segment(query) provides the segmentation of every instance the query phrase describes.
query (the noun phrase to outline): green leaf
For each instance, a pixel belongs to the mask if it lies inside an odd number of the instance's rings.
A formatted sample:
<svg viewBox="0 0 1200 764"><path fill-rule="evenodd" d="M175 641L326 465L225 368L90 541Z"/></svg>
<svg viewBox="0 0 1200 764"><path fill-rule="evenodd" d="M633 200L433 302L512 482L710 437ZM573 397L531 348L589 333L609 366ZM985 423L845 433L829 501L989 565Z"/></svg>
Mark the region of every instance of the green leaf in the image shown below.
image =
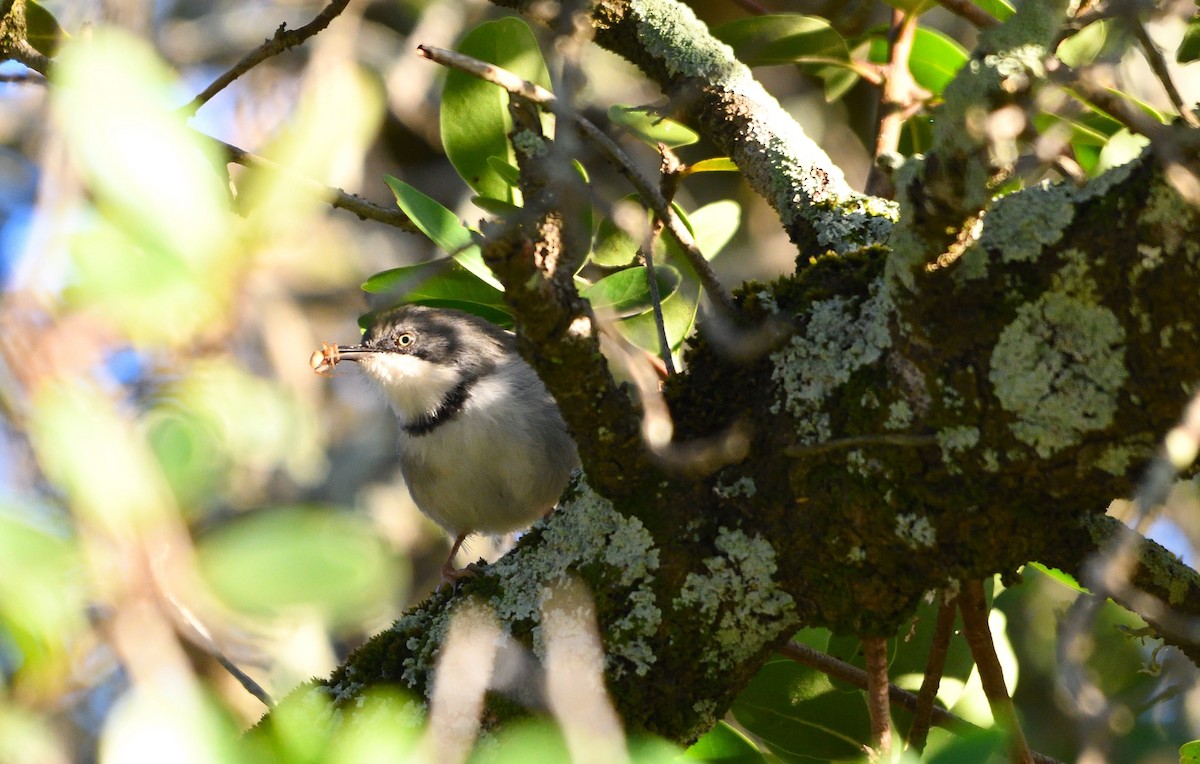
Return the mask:
<svg viewBox="0 0 1200 764"><path fill-rule="evenodd" d="M345 513L325 509L293 508L258 511L240 518L203 538L197 551L201 573L225 601L244 611L258 613L280 613L299 606L314 608L336 622L351 622L384 606L397 584L397 572L390 564L380 540L363 521Z"/></svg>
<svg viewBox="0 0 1200 764"><path fill-rule="evenodd" d="M660 142L671 148L676 148L694 143L699 140L698 134L681 124L665 117L652 113L647 108L619 105L613 105L607 111L608 119L651 146L657 146Z"/></svg>
<svg viewBox="0 0 1200 764"><path fill-rule="evenodd" d="M514 217L522 212L522 208L514 204L496 199L475 195L471 197L471 202L481 209L495 216L507 218Z"/></svg>
<svg viewBox="0 0 1200 764"><path fill-rule="evenodd" d="M465 268L497 289L503 290L502 286L482 260L481 252L474 242L469 229L449 210L430 197L404 182L391 176L385 176L385 181L396 197L398 206L413 222L423 232L441 249L449 254Z"/></svg>
<svg viewBox="0 0 1200 764"><path fill-rule="evenodd" d="M912 51L909 60L909 68L916 82L935 95L941 95L947 85L958 71L969 60L969 54L961 45L941 32L923 27L918 27L915 33ZM873 63L886 63L888 56L888 45L884 35L876 35L871 38L868 56Z"/></svg>
<svg viewBox="0 0 1200 764"><path fill-rule="evenodd" d="M1006 738L1002 730L996 729L980 729L969 731L949 741L946 745L934 750L928 750L922 761L932 764L961 764L965 762L987 762L1004 760Z"/></svg>
<svg viewBox="0 0 1200 764"><path fill-rule="evenodd" d="M1136 159L1150 142L1145 136L1133 133L1126 129L1122 129L1113 135L1100 151L1098 161L1091 174L1097 175L1115 167L1125 164Z"/></svg>
<svg viewBox="0 0 1200 764"><path fill-rule="evenodd" d="M681 756L682 760L696 760L710 762L719 762L723 764L753 764L766 761L765 757L748 737L724 722L718 722L716 726L702 737Z"/></svg>
<svg viewBox="0 0 1200 764"><path fill-rule="evenodd" d="M413 303L457 309L483 317L506 328L513 324L503 299L503 292L451 260L444 259L382 271L374 275L362 285L363 290L371 294L385 295L384 303L389 307L400 304Z"/></svg>
<svg viewBox="0 0 1200 764"><path fill-rule="evenodd" d="M487 160L488 166L506 183L510 186L515 187L519 185L519 169L515 166L497 156L490 156Z"/></svg>
<svg viewBox="0 0 1200 764"><path fill-rule="evenodd" d="M513 126L507 108L508 94L500 87L456 70L448 72L442 95L440 118L442 140L448 158L465 181L479 195L509 201L513 200L511 187L489 163L490 157L498 157L511 164L513 154L506 136ZM531 29L519 18L508 17L479 25L466 35L457 48L459 52L500 66L525 79L550 88L550 78Z"/></svg>
<svg viewBox="0 0 1200 764"><path fill-rule="evenodd" d="M778 14L752 17L722 24L712 30L714 36L732 47L737 57L749 66L756 66L811 62L817 59L834 59L849 62L849 49L844 38L823 18L798 14Z"/></svg>
<svg viewBox="0 0 1200 764"><path fill-rule="evenodd" d="M732 160L727 157L717 157L699 161L688 166L686 170L686 175L705 172L714 172L739 171L740 168Z"/></svg>
<svg viewBox="0 0 1200 764"><path fill-rule="evenodd" d="M635 266L607 276L583 290L580 295L589 300L595 310L611 311L621 318L653 310L650 291L645 266ZM679 288L682 279L678 270L668 265L658 265L655 270L659 299L663 302Z"/></svg>
<svg viewBox="0 0 1200 764"><path fill-rule="evenodd" d="M69 37L51 13L35 0L28 0L25 7L27 41L39 52L48 57L54 57L61 42Z"/></svg>
<svg viewBox="0 0 1200 764"><path fill-rule="evenodd" d="M1200 740L1194 740L1182 745L1179 750L1179 760L1180 764L1200 764Z"/></svg>
<svg viewBox="0 0 1200 764"><path fill-rule="evenodd" d="M1066 64L1074 68L1085 66L1093 62L1104 48L1109 36L1110 26L1109 20L1102 20L1088 25L1081 30L1063 40L1057 47L1056 56Z"/></svg>
<svg viewBox="0 0 1200 764"><path fill-rule="evenodd" d="M1015 13L1015 7L1007 0L975 0L974 4L1000 21L1005 21Z"/></svg>
<svg viewBox="0 0 1200 764"><path fill-rule="evenodd" d="M1031 562L1026 566L1037 571L1058 583L1081 594L1090 594L1089 590L1084 587L1070 574L1057 568L1053 568L1037 562Z"/></svg>
<svg viewBox="0 0 1200 764"><path fill-rule="evenodd" d="M786 761L825 760L858 757L869 740L870 730L867 708L862 692L836 689L825 674L790 660L775 658L768 661L733 703L732 712L738 723L765 743L771 751Z"/></svg>
<svg viewBox="0 0 1200 764"><path fill-rule="evenodd" d="M1176 63L1185 64L1190 63L1200 58L1200 12L1197 12L1187 23L1184 35L1176 53Z"/></svg>
<svg viewBox="0 0 1200 764"><path fill-rule="evenodd" d="M693 236L699 248L706 259L711 260L724 248L737 232L741 220L739 204L731 200L719 200L696 210L689 215Z"/></svg>

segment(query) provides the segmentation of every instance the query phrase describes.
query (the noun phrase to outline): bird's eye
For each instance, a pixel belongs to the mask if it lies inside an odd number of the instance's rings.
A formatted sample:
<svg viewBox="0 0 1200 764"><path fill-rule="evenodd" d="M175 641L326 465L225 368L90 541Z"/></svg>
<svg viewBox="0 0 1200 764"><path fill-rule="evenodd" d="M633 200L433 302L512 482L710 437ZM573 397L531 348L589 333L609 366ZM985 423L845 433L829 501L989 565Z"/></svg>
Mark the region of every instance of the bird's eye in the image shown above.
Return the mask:
<svg viewBox="0 0 1200 764"><path fill-rule="evenodd" d="M406 332L399 335L396 340L397 347L407 347L411 345L415 342L415 337L412 333Z"/></svg>

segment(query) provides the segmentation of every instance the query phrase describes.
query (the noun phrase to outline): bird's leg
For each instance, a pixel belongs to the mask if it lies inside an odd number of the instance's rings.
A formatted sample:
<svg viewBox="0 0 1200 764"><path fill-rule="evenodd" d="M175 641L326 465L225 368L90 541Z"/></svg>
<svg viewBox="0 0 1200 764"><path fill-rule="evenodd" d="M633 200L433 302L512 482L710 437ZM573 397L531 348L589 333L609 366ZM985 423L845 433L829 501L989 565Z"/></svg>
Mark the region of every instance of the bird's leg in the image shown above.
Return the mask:
<svg viewBox="0 0 1200 764"><path fill-rule="evenodd" d="M459 581L477 576L482 572L482 567L474 562L460 569L456 569L453 564L455 556L470 533L463 533L456 537L448 556L441 569L442 584L456 585Z"/></svg>

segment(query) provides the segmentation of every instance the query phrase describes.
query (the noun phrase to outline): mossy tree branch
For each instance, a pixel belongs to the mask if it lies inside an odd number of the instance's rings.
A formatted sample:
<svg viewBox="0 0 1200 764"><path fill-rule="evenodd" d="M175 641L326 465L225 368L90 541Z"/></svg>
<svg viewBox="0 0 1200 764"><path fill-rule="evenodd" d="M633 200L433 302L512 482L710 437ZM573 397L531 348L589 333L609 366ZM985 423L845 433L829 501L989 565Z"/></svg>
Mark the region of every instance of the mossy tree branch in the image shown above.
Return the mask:
<svg viewBox="0 0 1200 764"><path fill-rule="evenodd" d="M478 579L429 599L350 658L327 685L345 703L376 682L398 683L424 693L456 602L468 598L487 604L509 635L538 647L540 601L563 578L581 579L595 596L611 695L627 725L686 742L711 726L766 658L802 624L870 637L893 635L923 592L1010 572L1031 559L1067 566L1100 546L1080 521L1098 522L1111 498L1130 494L1140 466L1183 409L1200 345L1188 308L1200 284L1200 215L1182 200L1150 152L1081 188L1041 185L971 209L987 209L953 257L940 259L946 242L917 237L885 245L892 208L849 192L822 155L777 108L750 93L756 87L683 7L664 0L599 3L593 11L598 41L633 60L661 83L676 107L738 162L752 185L773 203L803 255L829 252L771 285L746 287L737 301L747 323L782 319L795 333L765 356L739 361L702 331L688 358L688 371L669 380L665 392L680 440L718 437L736 423L751 434L745 460L701 479L675 477L640 455L630 404L602 366L587 308L545 269L555 248L553 185L537 186L534 149L521 159L533 216L522 225L490 231L484 254L508 286L526 352L554 391L577 437L593 483L576 485L557 513ZM1200 612L1198 577L1176 560L1160 559L1156 596L1187 614ZM1164 635L1194 652L1196 639L1182 632ZM836 438L853 447L820 448Z"/></svg>

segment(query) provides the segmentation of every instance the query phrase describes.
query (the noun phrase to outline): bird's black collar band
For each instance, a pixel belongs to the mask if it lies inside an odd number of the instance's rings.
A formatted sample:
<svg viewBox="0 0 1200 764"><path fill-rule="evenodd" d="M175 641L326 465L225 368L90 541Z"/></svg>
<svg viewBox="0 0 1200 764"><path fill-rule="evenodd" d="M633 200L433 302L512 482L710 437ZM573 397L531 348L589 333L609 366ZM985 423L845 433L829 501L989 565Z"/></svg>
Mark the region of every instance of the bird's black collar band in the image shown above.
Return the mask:
<svg viewBox="0 0 1200 764"><path fill-rule="evenodd" d="M432 413L423 415L405 424L402 429L410 436L418 436L425 435L454 419L463 408L470 394L471 389L479 379L474 375L468 375L451 390L446 395Z"/></svg>

